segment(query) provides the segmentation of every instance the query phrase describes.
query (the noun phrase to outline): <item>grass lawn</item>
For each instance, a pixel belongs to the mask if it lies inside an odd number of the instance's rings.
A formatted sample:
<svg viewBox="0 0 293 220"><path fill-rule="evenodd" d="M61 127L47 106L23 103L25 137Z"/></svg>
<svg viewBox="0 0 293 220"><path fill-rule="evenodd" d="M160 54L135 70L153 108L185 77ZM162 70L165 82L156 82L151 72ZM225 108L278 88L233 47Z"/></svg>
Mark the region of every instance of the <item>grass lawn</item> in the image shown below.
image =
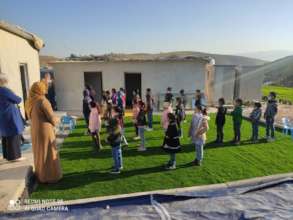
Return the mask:
<svg viewBox="0 0 293 220"><path fill-rule="evenodd" d="M273 91L277 93L277 98L280 99L287 100L293 102L293 88L288 87L274 86L263 86L262 88L262 92L264 96L268 96L269 94L269 92Z"/></svg>
<svg viewBox="0 0 293 220"><path fill-rule="evenodd" d="M169 157L160 147L162 143L163 132L160 127L158 115L155 118L154 132L146 132L146 137L148 150L145 152L138 152L136 147L139 142L133 141L134 131L129 119L127 119L126 128L126 135L130 143L128 150L123 150L123 157L124 171L119 175L112 175L108 173L109 169L112 165L111 148L105 145L105 148L97 154L93 153L91 138L84 135L85 128L84 121L79 121L77 127L64 142L60 153L64 177L59 183L51 185L39 185L36 191L32 194L32 198L45 199L62 199L66 200L109 195L182 187L218 183L249 178L293 171L293 142L289 136L287 137L278 132L276 141L272 143L267 143L263 140L257 144L251 144L248 140L250 137L250 122L244 121L242 129L243 137L243 143L239 146L234 146L229 143L233 136L231 118L228 118L225 128L225 144L222 146L215 146L212 142L215 138L214 115L211 115L210 128L208 135L208 141L205 147L204 159L203 166L199 167L192 166L190 162L195 158L194 147L189 144L189 139L184 137L181 142L183 149L181 153L177 154L177 170L165 171L163 165L168 161ZM188 129L189 123L184 123L184 133L186 134ZM260 128L260 135L264 138L264 128ZM105 137L104 131L101 137Z"/></svg>

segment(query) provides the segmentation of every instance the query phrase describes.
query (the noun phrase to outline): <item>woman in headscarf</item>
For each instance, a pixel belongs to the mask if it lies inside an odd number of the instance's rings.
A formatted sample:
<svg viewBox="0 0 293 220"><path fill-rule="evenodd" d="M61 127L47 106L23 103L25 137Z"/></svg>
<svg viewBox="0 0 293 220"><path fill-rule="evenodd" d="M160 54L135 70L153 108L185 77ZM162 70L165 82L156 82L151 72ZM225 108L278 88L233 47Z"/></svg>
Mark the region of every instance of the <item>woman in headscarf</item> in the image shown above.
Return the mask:
<svg viewBox="0 0 293 220"><path fill-rule="evenodd" d="M34 159L35 173L39 182L44 183L54 183L58 181L62 178L62 174L55 136L54 127L57 123L57 119L54 115L50 102L45 97L47 87L44 82L36 82L31 86L29 97L26 103L26 111L27 115L31 121L31 132L33 153Z"/></svg>
<svg viewBox="0 0 293 220"><path fill-rule="evenodd" d="M22 99L13 93L7 86L8 80L4 74L0 73L0 137L2 137L2 148L3 158L9 161L19 161L25 158L21 158L21 148L20 150L21 142L21 135L24 129L24 125L21 117L20 112L16 105L21 103Z"/></svg>

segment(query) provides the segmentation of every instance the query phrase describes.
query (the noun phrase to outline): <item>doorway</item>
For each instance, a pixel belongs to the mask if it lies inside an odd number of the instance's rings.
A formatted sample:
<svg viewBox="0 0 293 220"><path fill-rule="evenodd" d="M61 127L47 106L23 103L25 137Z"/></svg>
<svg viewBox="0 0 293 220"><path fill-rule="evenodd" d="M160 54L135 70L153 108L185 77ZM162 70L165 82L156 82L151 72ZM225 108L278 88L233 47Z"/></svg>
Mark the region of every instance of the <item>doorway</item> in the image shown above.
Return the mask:
<svg viewBox="0 0 293 220"><path fill-rule="evenodd" d="M84 85L88 85L92 87L92 88L95 92L95 94L94 99L100 102L102 97L102 73L100 72L84 72Z"/></svg>
<svg viewBox="0 0 293 220"><path fill-rule="evenodd" d="M131 107L132 105L132 101L134 92L138 93L141 97L141 73L125 73L124 75L125 79L125 83L126 97L126 105L127 107Z"/></svg>
<svg viewBox="0 0 293 220"><path fill-rule="evenodd" d="M29 82L28 71L27 64L23 63L19 65L21 81L23 101L24 104L27 99L28 97L29 86Z"/></svg>

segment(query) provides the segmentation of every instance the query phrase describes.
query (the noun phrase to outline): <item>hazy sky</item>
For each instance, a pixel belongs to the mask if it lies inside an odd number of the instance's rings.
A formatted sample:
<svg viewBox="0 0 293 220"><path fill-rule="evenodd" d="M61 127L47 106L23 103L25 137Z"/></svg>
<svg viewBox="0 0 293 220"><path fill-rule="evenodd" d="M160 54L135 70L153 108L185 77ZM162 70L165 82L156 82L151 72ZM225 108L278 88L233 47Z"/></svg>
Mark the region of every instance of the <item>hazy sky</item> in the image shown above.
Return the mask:
<svg viewBox="0 0 293 220"><path fill-rule="evenodd" d="M100 54L112 52L120 52L124 53L135 52L155 52L179 50L187 50L222 53L243 53L255 51L278 50L293 50L293 0L63 0L0 0L0 19L19 25L30 31L35 33L44 39L46 46L41 53L59 56L67 56L71 53L82 54Z"/></svg>

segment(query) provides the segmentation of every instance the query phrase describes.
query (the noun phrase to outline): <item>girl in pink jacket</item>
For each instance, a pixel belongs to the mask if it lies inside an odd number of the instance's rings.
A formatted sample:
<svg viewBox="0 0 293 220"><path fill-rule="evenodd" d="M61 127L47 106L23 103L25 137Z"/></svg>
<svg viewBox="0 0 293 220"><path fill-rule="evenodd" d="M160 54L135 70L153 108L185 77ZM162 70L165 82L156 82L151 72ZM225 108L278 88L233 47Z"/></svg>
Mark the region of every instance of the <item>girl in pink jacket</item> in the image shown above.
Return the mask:
<svg viewBox="0 0 293 220"><path fill-rule="evenodd" d="M167 129L169 124L168 115L169 113L173 113L172 107L171 106L169 102L164 102L163 107L164 110L163 111L161 119L161 124L165 132Z"/></svg>
<svg viewBox="0 0 293 220"><path fill-rule="evenodd" d="M89 129L95 146L97 151L98 151L102 148L100 139L101 123L101 118L98 106L97 105L95 102L91 102L90 104L91 110L89 118Z"/></svg>

